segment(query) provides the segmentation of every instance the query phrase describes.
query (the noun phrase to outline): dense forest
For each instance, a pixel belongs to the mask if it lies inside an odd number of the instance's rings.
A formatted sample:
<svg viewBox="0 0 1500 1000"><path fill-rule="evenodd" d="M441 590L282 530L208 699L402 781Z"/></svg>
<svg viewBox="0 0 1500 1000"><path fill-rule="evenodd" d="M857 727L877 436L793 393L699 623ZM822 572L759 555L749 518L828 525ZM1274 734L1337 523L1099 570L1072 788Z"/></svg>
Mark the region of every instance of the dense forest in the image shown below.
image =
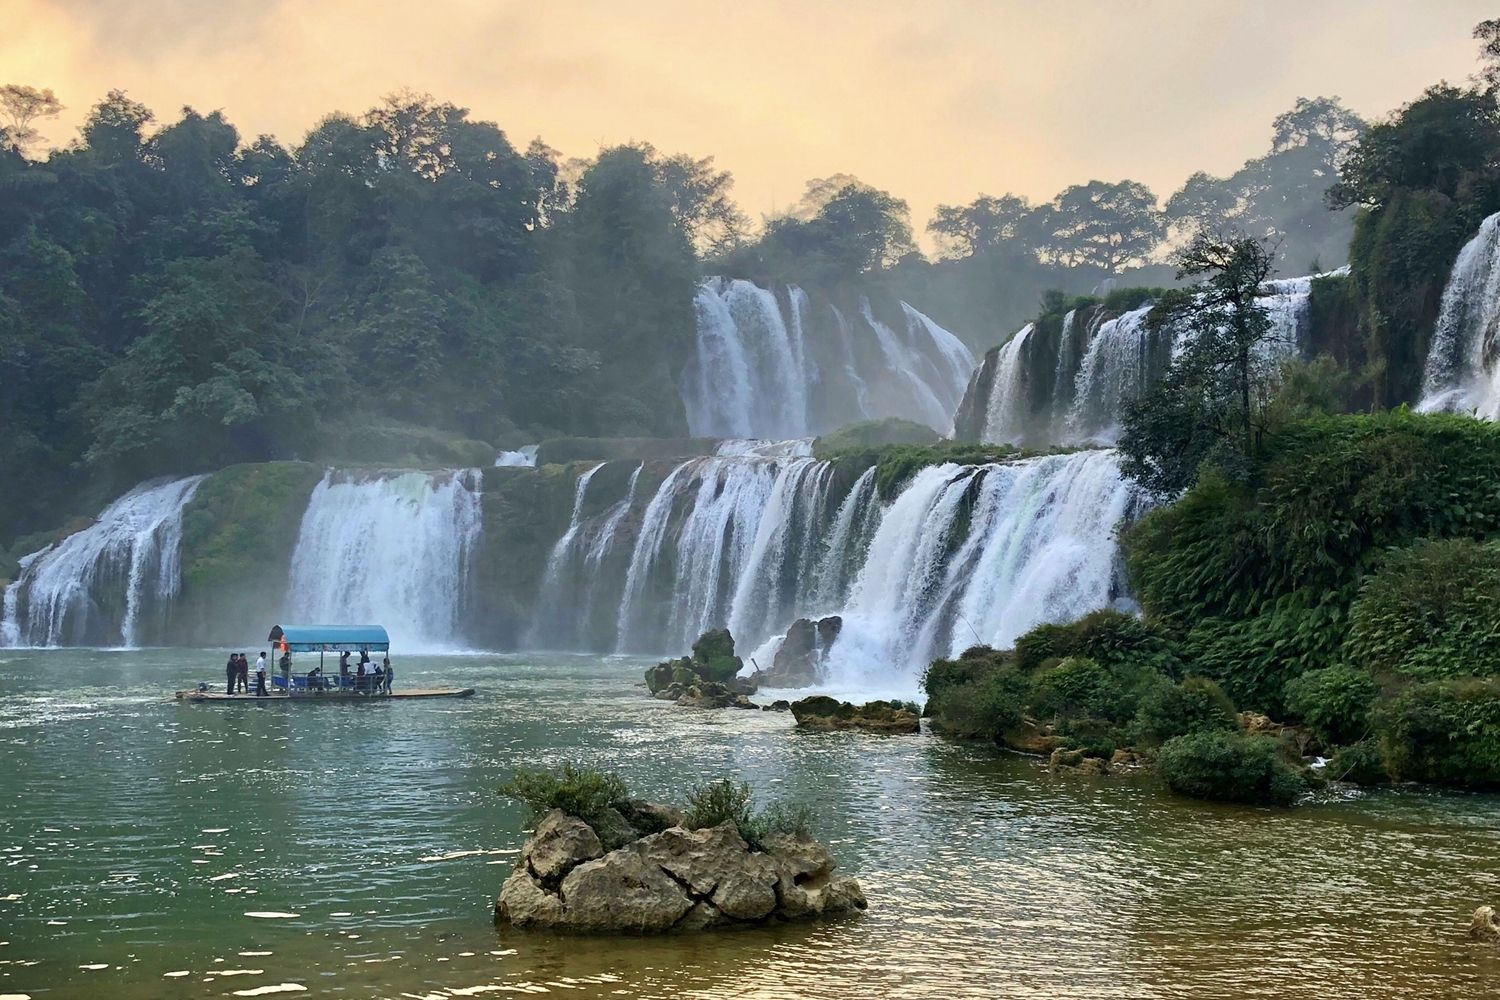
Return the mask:
<svg viewBox="0 0 1500 1000"><path fill-rule="evenodd" d="M1144 268L1163 281L1172 242L1200 226L1231 224L1279 242L1279 259L1293 270L1339 263L1352 218L1323 206L1336 164L1364 123L1333 99L1302 100L1274 122L1271 149L1226 179L1196 174L1164 204L1141 183L1089 181L1037 206L1010 194L939 208L928 227L940 251L932 261L917 251L907 204L846 174L815 180L788 214L753 225L731 198L732 177L707 158L664 154L643 143L606 149L588 161L566 159L538 139L521 151L498 126L424 95L394 94L362 115L330 114L292 148L269 136L242 137L222 112L185 109L169 124L119 90L94 105L73 142L44 151L39 130L62 106L51 92L13 83L0 90L0 362L0 466L27 483L0 498L0 544L56 523L61 509L83 511L145 476L282 457L481 462L484 451L556 435L678 435L686 425L674 381L694 343L694 283L707 273L826 286L882 283L987 340L1020 319L1048 286L1084 291L1104 278Z"/></svg>

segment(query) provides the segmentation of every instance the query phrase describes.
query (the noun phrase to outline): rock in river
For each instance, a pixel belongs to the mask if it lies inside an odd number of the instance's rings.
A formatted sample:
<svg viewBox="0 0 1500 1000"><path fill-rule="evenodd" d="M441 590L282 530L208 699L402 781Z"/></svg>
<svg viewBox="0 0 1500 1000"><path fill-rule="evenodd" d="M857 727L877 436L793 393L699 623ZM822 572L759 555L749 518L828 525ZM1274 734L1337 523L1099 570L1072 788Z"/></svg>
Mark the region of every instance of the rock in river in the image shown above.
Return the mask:
<svg viewBox="0 0 1500 1000"><path fill-rule="evenodd" d="M642 835L614 850L603 853L600 839L584 821L555 809L543 817L523 849L520 861L502 888L496 906L496 921L521 928L593 933L661 933L751 926L770 922L842 915L866 909L866 900L856 879L834 874L836 862L823 846L810 838L787 834L769 834L760 850L747 843L732 822L694 831L681 825ZM632 815L675 817L671 811L645 803L632 804Z"/></svg>
<svg viewBox="0 0 1500 1000"><path fill-rule="evenodd" d="M920 730L920 717L911 707L895 702L876 701L860 706L819 695L808 697L792 703L790 709L799 727L824 730L858 729L877 732L896 733L914 733Z"/></svg>

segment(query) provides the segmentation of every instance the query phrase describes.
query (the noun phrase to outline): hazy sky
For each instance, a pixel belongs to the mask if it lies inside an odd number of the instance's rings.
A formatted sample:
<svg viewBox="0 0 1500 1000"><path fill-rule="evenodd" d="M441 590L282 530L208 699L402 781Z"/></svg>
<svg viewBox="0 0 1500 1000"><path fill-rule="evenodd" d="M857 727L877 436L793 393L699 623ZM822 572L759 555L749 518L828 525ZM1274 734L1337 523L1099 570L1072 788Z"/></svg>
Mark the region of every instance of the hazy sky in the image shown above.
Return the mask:
<svg viewBox="0 0 1500 1000"><path fill-rule="evenodd" d="M183 104L224 111L246 136L268 131L293 144L326 111L362 112L385 93L404 86L472 108L475 118L497 121L520 148L537 134L569 156L590 155L602 144L648 139L663 151L710 155L736 175L736 198L753 215L789 205L809 178L847 171L909 200L919 226L935 204L1012 191L1043 200L1071 182L1128 177L1146 182L1164 199L1196 168L1224 173L1267 148L1271 119L1301 96L1336 95L1365 116L1381 115L1440 79L1461 80L1476 68L1472 25L1500 11L1486 0L1094 0L888 0L410 0L1 0L0 80L53 88L69 108L61 120L42 124L49 142L67 142L91 103L116 86L172 121Z"/></svg>

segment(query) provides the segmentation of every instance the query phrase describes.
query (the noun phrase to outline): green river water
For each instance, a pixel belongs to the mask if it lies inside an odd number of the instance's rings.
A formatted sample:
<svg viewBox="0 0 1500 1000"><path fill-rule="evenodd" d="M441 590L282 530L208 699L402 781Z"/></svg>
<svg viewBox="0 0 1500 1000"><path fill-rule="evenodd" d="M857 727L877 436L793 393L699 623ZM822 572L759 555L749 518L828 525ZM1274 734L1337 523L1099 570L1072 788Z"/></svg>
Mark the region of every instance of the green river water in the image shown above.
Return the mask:
<svg viewBox="0 0 1500 1000"><path fill-rule="evenodd" d="M170 703L170 692L200 679L222 683L219 651L0 651L0 997L461 997L551 993L569 997L1422 997L1490 995L1500 988L1500 951L1469 944L1462 932L1475 905L1500 903L1500 798L1409 789L1337 796L1289 812L1218 807L1168 798L1150 778L1098 780L1045 773L1033 760L936 738L797 733L786 713L694 712L648 699L639 683L642 661L594 657L491 655L399 658L399 686L476 686L472 700L316 706ZM699 937L581 941L496 932L492 900L523 839L520 811L492 791L515 765L555 765L570 759L616 770L644 795L668 798L706 776L737 775L761 792L815 804L823 837L865 888L871 910L855 921Z"/></svg>

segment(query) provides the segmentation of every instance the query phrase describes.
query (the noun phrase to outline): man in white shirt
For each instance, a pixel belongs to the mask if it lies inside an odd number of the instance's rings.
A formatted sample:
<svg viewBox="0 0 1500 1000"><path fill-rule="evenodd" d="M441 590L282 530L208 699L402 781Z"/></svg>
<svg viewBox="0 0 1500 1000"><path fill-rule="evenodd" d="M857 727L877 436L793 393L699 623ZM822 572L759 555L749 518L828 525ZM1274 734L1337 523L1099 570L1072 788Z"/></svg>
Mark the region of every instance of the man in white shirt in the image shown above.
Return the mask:
<svg viewBox="0 0 1500 1000"><path fill-rule="evenodd" d="M266 687L267 677L267 669L265 656L263 652L258 658L256 666L256 697L268 696L268 692Z"/></svg>

